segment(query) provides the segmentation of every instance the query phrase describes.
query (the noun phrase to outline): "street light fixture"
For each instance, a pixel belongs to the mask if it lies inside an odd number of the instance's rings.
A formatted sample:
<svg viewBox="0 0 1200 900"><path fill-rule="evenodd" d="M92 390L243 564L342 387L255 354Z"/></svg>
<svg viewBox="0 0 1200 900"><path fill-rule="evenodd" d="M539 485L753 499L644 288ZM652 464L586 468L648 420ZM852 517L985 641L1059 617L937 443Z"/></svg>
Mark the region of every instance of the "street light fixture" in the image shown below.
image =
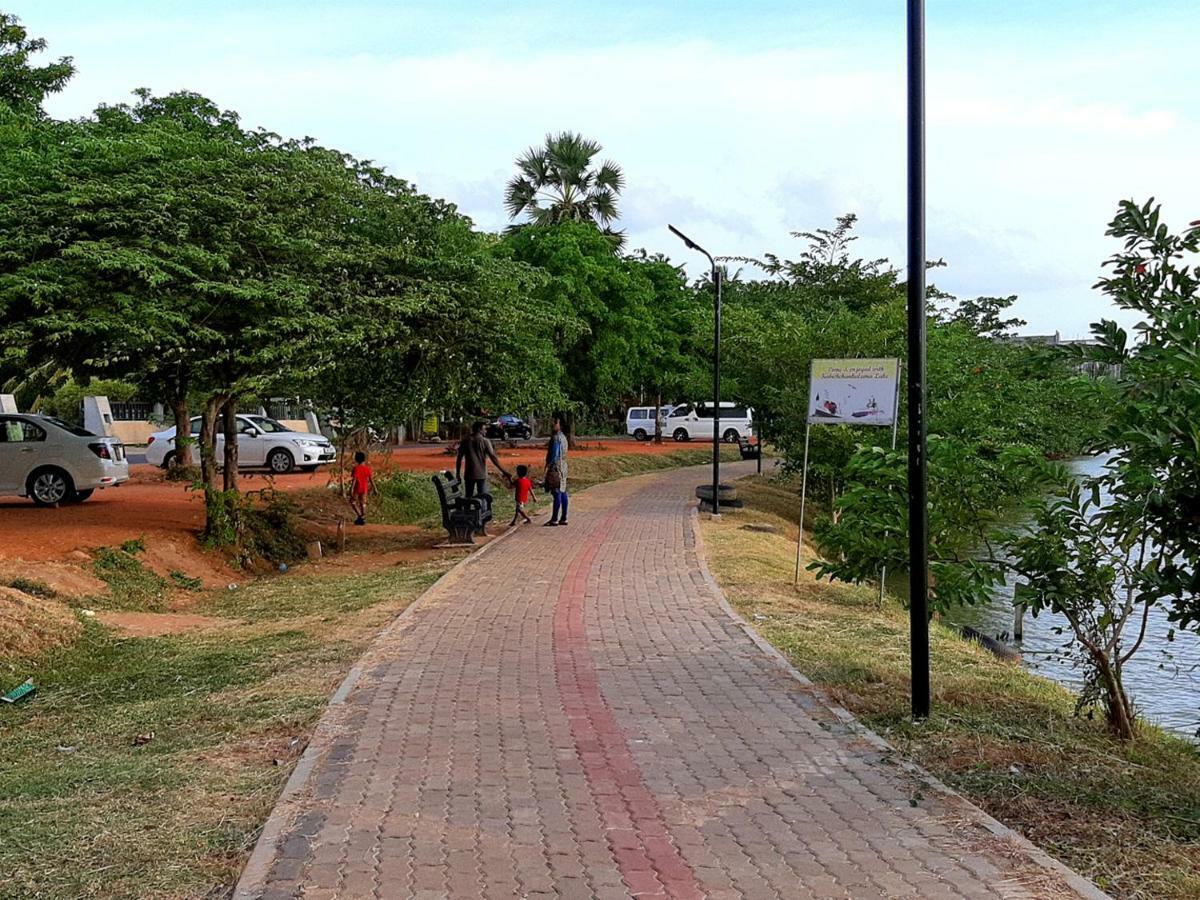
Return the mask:
<svg viewBox="0 0 1200 900"><path fill-rule="evenodd" d="M721 277L719 268L711 254L672 225L668 225L670 231L680 238L689 249L702 253L709 261L715 290L713 400L713 452L711 509L713 517L719 517L720 455L720 400L721 396L720 383L721 298Z"/></svg>

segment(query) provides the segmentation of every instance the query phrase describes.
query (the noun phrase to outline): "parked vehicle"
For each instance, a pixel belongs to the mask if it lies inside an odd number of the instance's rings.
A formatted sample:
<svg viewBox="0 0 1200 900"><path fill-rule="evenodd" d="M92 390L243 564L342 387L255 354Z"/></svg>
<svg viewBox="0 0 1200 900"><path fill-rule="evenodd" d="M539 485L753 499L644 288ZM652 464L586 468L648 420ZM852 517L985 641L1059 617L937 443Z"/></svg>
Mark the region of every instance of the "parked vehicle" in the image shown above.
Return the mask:
<svg viewBox="0 0 1200 900"><path fill-rule="evenodd" d="M655 435L655 407L649 407L632 407L627 410L626 423L626 433L633 436L636 440L643 441ZM660 412L665 421L674 407L670 405L660 406ZM664 429L664 434L669 433Z"/></svg>
<svg viewBox="0 0 1200 900"><path fill-rule="evenodd" d="M486 425L486 437L494 439L515 439L528 440L532 435L532 429L530 425L518 416L510 414L500 416Z"/></svg>
<svg viewBox="0 0 1200 900"><path fill-rule="evenodd" d="M674 408L667 417L664 426L664 434L670 434L675 441L711 440L713 436L713 409L710 403L684 403ZM721 440L734 444L743 436L748 437L753 434L753 409L730 402L721 402L719 421Z"/></svg>
<svg viewBox="0 0 1200 900"><path fill-rule="evenodd" d="M119 440L100 436L52 417L29 414L0 414L0 495L27 496L39 507L87 501L96 489L116 486L128 480L129 472L124 446Z"/></svg>
<svg viewBox="0 0 1200 900"><path fill-rule="evenodd" d="M306 471L312 471L322 464L333 462L336 458L336 450L330 441L322 435L293 431L275 420L263 416L239 414L237 418L239 469L265 468L276 474L286 474L297 468ZM165 468L170 468L179 462L175 444L175 427L151 434L146 451L147 462ZM218 462L224 457L224 433L217 434L216 451ZM191 435L194 440L199 438L201 417L193 417L191 421ZM191 447L190 460L192 465L199 465L199 446L194 442Z"/></svg>

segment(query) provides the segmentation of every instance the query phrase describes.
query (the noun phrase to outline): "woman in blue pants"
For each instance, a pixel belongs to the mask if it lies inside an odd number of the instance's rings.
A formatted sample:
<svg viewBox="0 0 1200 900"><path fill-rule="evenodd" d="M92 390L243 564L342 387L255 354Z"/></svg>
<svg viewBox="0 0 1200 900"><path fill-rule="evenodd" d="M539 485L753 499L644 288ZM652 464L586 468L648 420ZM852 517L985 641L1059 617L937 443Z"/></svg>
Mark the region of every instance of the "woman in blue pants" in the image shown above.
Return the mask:
<svg viewBox="0 0 1200 900"><path fill-rule="evenodd" d="M547 449L546 466L548 480L554 483L554 478L551 474L552 470L557 474L557 486L551 490L553 503L551 518L545 525L550 526L568 525L567 463L568 439L564 429L564 415L556 414L553 420L553 433Z"/></svg>

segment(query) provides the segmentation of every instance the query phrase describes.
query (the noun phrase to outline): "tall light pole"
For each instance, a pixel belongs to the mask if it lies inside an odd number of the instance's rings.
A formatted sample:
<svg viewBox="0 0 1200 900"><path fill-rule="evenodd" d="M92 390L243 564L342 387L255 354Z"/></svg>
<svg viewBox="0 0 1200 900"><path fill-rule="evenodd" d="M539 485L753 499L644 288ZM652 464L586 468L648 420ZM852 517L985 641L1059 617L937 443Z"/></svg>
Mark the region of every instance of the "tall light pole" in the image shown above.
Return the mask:
<svg viewBox="0 0 1200 900"><path fill-rule="evenodd" d="M669 230L682 240L689 249L700 252L709 260L715 292L714 341L713 437L712 489L711 506L713 517L719 516L720 452L721 435L720 430L720 369L721 311L721 278L720 271L712 255L673 226L669 225Z"/></svg>
<svg viewBox="0 0 1200 900"><path fill-rule="evenodd" d="M926 405L926 263L925 240L925 31L924 0L907 0L907 61L908 113L907 125L908 183L907 286L908 362L907 373L910 594L910 641L912 712L914 719L925 719L930 713L929 632L928 600L929 578L927 502Z"/></svg>

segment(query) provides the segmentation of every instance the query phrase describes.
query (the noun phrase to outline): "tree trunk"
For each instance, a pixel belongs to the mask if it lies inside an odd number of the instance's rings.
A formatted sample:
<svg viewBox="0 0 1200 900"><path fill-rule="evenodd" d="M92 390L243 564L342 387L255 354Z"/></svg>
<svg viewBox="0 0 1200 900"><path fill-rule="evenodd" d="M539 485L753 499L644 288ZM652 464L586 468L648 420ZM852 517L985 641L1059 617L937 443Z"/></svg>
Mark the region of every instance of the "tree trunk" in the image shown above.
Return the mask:
<svg viewBox="0 0 1200 900"><path fill-rule="evenodd" d="M187 467L192 465L191 450L192 441L190 419L186 393L182 392L171 399L171 405L175 427L175 456L177 465Z"/></svg>
<svg viewBox="0 0 1200 900"><path fill-rule="evenodd" d="M201 425L199 437L199 444L201 471L201 479L206 493L216 492L217 488L217 463L215 450L217 435L217 418L226 398L223 395L210 396L206 401L201 416Z"/></svg>
<svg viewBox="0 0 1200 900"><path fill-rule="evenodd" d="M663 423L661 411L662 409L662 398L661 391L656 393L655 418L655 432L654 441L657 445L663 443L663 436L662 429Z"/></svg>
<svg viewBox="0 0 1200 900"><path fill-rule="evenodd" d="M1109 659L1102 653L1093 652L1092 656L1096 663L1104 690L1108 725L1111 731L1123 740L1129 741L1134 738L1134 721L1132 709L1120 678L1112 666Z"/></svg>
<svg viewBox="0 0 1200 900"><path fill-rule="evenodd" d="M223 406L222 411L224 434L224 470L223 489L227 492L235 492L239 489L238 476L238 458L239 452L237 434L236 401L230 397Z"/></svg>
<svg viewBox="0 0 1200 900"><path fill-rule="evenodd" d="M205 535L219 543L226 543L236 539L232 531L224 496L218 488L217 478L218 468L215 449L216 445L219 415L227 399L226 395L215 395L207 398L202 412L199 439L201 474L205 503Z"/></svg>

